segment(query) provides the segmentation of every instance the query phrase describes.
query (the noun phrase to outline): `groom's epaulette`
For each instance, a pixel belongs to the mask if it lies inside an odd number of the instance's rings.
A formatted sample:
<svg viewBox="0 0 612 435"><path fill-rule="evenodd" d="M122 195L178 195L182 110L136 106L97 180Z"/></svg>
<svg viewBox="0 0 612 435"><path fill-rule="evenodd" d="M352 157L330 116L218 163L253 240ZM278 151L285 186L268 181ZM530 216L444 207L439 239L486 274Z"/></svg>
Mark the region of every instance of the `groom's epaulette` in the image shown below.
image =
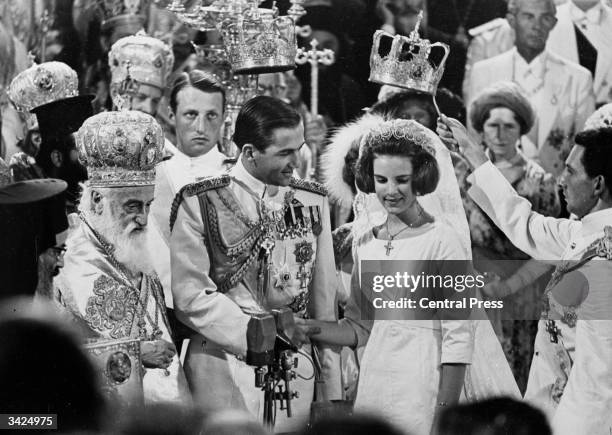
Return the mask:
<svg viewBox="0 0 612 435"><path fill-rule="evenodd" d="M186 185L177 193L173 201L170 212L170 231L172 231L178 212L178 210L182 202L184 197L196 196L207 191L216 189L228 186L230 183L230 178L228 174L225 174L215 177L206 178L200 181Z"/></svg>
<svg viewBox="0 0 612 435"><path fill-rule="evenodd" d="M317 182L312 181L308 181L292 177L291 179L290 186L297 189L304 190L321 195L322 196L327 196L327 191L325 187L321 184Z"/></svg>
<svg viewBox="0 0 612 435"><path fill-rule="evenodd" d="M182 193L186 197L195 196L207 191L227 186L230 184L230 175L224 174L219 176L206 178L200 181L184 186L179 193Z"/></svg>
<svg viewBox="0 0 612 435"><path fill-rule="evenodd" d="M583 259L596 257L600 257L604 258L608 260L612 260L612 226L604 226L604 236L599 239L595 240L589 247L583 256Z"/></svg>

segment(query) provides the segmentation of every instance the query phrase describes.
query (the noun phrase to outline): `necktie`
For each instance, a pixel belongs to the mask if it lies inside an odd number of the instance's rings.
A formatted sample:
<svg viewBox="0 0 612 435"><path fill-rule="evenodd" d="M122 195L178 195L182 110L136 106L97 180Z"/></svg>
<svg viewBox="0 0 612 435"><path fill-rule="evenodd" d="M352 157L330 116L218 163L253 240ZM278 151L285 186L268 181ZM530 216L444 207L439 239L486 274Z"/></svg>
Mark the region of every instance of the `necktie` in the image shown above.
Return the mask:
<svg viewBox="0 0 612 435"><path fill-rule="evenodd" d="M598 54L596 49L591 43L580 29L575 23L574 28L576 36L578 55L580 65L584 67L590 71L594 78L596 67Z"/></svg>

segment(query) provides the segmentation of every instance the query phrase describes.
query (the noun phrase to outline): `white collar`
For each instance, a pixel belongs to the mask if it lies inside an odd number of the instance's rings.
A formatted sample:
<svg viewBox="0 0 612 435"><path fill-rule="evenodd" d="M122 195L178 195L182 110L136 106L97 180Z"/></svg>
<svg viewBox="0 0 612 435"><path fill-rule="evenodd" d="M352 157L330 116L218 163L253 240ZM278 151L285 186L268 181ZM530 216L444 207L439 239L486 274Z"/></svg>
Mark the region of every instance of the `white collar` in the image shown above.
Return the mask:
<svg viewBox="0 0 612 435"><path fill-rule="evenodd" d="M582 235L584 236L595 233L603 231L604 227L612 225L612 207L607 209L601 210L588 214L581 219L582 225Z"/></svg>
<svg viewBox="0 0 612 435"><path fill-rule="evenodd" d="M545 68L547 55L546 50L544 50L529 63L522 57L515 46L513 49L514 51L513 56L514 54L515 63L520 72L524 72L525 70L530 69L538 76L543 77Z"/></svg>
<svg viewBox="0 0 612 435"><path fill-rule="evenodd" d="M238 160L235 166L229 172L232 177L241 182L245 185L257 195L258 199L262 199L267 189L267 185L260 180L256 178L248 172L244 165L242 161L242 156L238 155Z"/></svg>
<svg viewBox="0 0 612 435"><path fill-rule="evenodd" d="M569 3L570 13L571 17L574 22L580 22L585 20L592 24L599 25L600 23L602 12L602 6L601 2L599 2L585 12L579 8L571 0Z"/></svg>
<svg viewBox="0 0 612 435"><path fill-rule="evenodd" d="M200 156L192 157L188 156L181 151L177 147L177 151L171 159L177 159L178 163L191 164L197 164L205 162L210 162L219 160L221 157L225 158L225 156L219 151L216 145L206 153Z"/></svg>

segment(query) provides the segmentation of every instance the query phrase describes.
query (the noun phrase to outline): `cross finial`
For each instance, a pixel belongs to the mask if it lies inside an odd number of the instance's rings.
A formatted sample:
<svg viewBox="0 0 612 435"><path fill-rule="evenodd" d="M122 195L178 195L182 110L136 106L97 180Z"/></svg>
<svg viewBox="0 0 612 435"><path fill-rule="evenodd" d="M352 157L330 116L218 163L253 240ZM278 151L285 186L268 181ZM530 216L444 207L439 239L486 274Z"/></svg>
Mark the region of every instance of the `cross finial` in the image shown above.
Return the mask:
<svg viewBox="0 0 612 435"><path fill-rule="evenodd" d="M29 51L27 55L28 60L30 65L31 66L35 65L36 61L35 60L35 56L32 51Z"/></svg>
<svg viewBox="0 0 612 435"><path fill-rule="evenodd" d="M423 13L422 9L419 13L417 21L414 29L410 34L410 39L416 40L420 39L419 32L420 27L423 17Z"/></svg>

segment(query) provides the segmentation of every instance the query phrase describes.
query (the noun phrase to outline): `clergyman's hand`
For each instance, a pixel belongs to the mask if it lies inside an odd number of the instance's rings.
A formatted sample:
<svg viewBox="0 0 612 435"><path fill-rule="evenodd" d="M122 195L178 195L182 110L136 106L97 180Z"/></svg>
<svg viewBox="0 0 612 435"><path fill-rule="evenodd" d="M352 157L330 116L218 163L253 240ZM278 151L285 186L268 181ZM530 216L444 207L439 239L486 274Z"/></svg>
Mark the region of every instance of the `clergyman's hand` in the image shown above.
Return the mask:
<svg viewBox="0 0 612 435"><path fill-rule="evenodd" d="M173 358L176 353L176 349L173 343L161 339L159 340L142 342L141 349L141 353L143 365L147 368L158 368L167 369L171 363Z"/></svg>
<svg viewBox="0 0 612 435"><path fill-rule="evenodd" d="M488 161L488 157L480 145L478 140L471 138L466 128L457 120L441 114L438 119L437 128L437 132L444 144L452 150L458 150L465 158L474 169Z"/></svg>

